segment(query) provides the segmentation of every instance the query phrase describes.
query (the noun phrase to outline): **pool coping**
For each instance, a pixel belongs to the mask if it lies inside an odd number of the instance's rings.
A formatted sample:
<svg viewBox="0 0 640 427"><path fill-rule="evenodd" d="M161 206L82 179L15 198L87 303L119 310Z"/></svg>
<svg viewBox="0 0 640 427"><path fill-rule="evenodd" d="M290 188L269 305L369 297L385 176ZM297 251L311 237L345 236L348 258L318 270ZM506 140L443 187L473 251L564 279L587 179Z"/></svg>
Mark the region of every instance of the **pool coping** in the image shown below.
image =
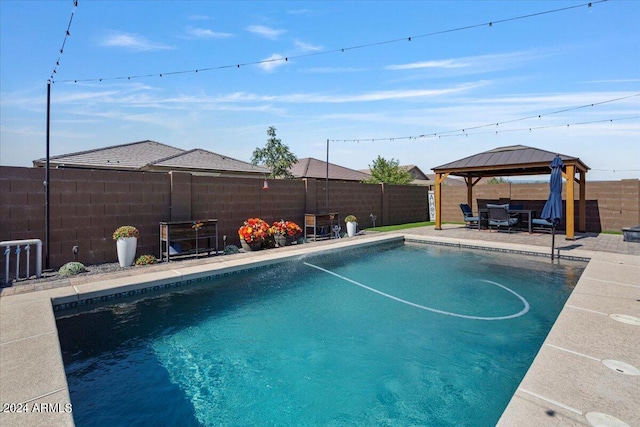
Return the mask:
<svg viewBox="0 0 640 427"><path fill-rule="evenodd" d="M499 421L499 426L576 425L590 425L584 415L591 411L601 412L625 421L630 425L640 425L640 416L632 410L635 396L640 395L640 377L621 374L605 367L599 360L616 359L640 368L640 350L637 338L638 327L614 321L607 315L617 313L639 317L640 286L634 277L640 277L640 257L592 251L574 250L571 255L560 258L588 261L587 266L532 364ZM397 233L384 234L337 240L323 245L301 245L278 250L256 252L249 257L229 257L196 265L182 266L135 276L119 277L28 293L0 297L0 403L20 404L28 413L0 412L0 422L16 426L42 424L75 425L67 406L70 401L55 321L54 307L73 307L74 303L84 310L83 305L160 289L164 285L182 282L186 285L212 275L227 275L286 261L300 256L395 241L441 245L479 250L509 252L549 258L547 248L518 244L481 241L434 236L421 236ZM600 387L603 381L610 386L605 393ZM585 391L584 384L592 384L592 390ZM567 377L565 383L555 379ZM590 328L580 328L586 322ZM585 347L584 342L594 343Z"/></svg>

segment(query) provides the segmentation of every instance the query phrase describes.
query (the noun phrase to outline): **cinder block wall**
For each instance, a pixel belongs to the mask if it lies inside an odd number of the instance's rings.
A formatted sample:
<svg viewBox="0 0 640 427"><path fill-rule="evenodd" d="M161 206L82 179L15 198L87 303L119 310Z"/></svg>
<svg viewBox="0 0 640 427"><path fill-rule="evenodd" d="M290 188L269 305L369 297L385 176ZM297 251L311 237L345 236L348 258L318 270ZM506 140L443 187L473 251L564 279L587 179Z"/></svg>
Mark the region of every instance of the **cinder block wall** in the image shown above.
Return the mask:
<svg viewBox="0 0 640 427"><path fill-rule="evenodd" d="M240 245L237 231L244 221L251 217L259 217L270 224L283 219L293 221L302 226L304 217L305 195L305 182L297 180L267 180L269 189L263 189L263 179L241 179L235 178L194 176L192 180L191 206L193 219L218 219L219 244L222 249L222 237L226 235L228 244Z"/></svg>
<svg viewBox="0 0 640 427"><path fill-rule="evenodd" d="M620 231L624 227L632 226L640 224L640 180L634 179L629 179L618 181L595 181L586 183L586 231L594 232L609 231ZM540 215L548 196L550 186L546 183L526 184L487 184L474 186L473 193L473 209L477 212L477 199L493 199L508 198L514 203L523 203L527 209L535 210ZM462 215L459 207L459 203L466 203L467 194L465 186L443 186L442 220L446 222L461 221ZM579 186L575 183L574 194L574 199L575 224L578 225L578 210ZM563 185L563 208L566 213L566 181ZM559 227L564 227L564 221Z"/></svg>
<svg viewBox="0 0 640 427"><path fill-rule="evenodd" d="M236 229L249 217L259 216L269 223L282 219L294 221L302 226L305 213L327 212L325 180L268 180L269 188L264 191L262 179L195 176L183 173L168 173L53 169L51 175L50 202L50 268L56 268L73 259L72 246L79 246L78 260L86 265L117 261L115 244L111 237L114 230L121 225L132 225L139 228L138 255L147 253L159 255L159 222L176 220L219 219L219 244L222 248L222 236L227 235L229 244L240 244ZM360 228L371 227L370 213L377 216L376 225L389 225L427 220L428 211L428 189L423 187L382 185L330 181L329 186L330 211L339 213L342 220L349 213L357 216ZM0 167L0 240L45 239L45 209L44 168ZM623 180L603 182L587 182L587 231L619 231L622 227L640 224L640 180ZM548 183L535 184L512 184L480 185L474 186L474 199L493 199L508 198L540 212L548 196ZM466 202L466 187L443 186L443 221L462 222L462 216L458 204ZM0 280L4 279L5 257L0 256ZM35 256L31 255L30 264L35 266ZM16 274L12 263L10 275ZM27 264L23 254L21 263Z"/></svg>
<svg viewBox="0 0 640 427"><path fill-rule="evenodd" d="M388 218L384 218L384 225L391 225L407 223L419 222L428 220L428 188L419 186L384 185L383 190L388 198L388 202L384 202L389 206L389 211Z"/></svg>
<svg viewBox="0 0 640 427"><path fill-rule="evenodd" d="M170 186L169 175L162 173L126 172L62 169L51 169L50 174L50 264L54 269L74 259L72 248L78 246L78 260L86 264L92 264L116 261L117 257L112 234L117 227L123 225L132 225L139 228L138 253L156 253L158 246L158 222L168 220L170 213ZM45 176L45 169L8 167L0 167L0 187L2 191L0 198L0 240L40 239L45 243L45 189L43 183ZM32 255L31 265L35 266L35 255ZM4 273L4 257L0 262Z"/></svg>
<svg viewBox="0 0 640 427"><path fill-rule="evenodd" d="M329 199L330 211L339 214L342 228L346 230L344 222L344 218L348 215L355 215L358 221L358 228L365 228L371 226L370 214L378 215L378 219L375 225L382 225L381 215L382 205L381 186L376 184L365 184L354 182L337 182L329 181ZM327 212L326 205L326 194L324 190L326 185L325 180L318 180L316 186L316 199L317 212Z"/></svg>

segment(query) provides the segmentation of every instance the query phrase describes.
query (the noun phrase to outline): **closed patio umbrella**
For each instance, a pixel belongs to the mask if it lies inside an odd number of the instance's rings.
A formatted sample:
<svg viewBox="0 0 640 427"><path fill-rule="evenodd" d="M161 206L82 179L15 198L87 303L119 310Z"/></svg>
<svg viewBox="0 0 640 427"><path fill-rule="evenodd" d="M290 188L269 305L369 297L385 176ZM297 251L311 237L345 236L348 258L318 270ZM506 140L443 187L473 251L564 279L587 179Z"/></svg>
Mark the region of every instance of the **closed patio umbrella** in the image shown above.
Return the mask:
<svg viewBox="0 0 640 427"><path fill-rule="evenodd" d="M550 193L541 214L541 218L542 218L552 223L552 236L551 259L554 260L555 230L556 226L561 222L562 216L562 171L563 163L560 157L557 155L550 164L551 171L550 182Z"/></svg>

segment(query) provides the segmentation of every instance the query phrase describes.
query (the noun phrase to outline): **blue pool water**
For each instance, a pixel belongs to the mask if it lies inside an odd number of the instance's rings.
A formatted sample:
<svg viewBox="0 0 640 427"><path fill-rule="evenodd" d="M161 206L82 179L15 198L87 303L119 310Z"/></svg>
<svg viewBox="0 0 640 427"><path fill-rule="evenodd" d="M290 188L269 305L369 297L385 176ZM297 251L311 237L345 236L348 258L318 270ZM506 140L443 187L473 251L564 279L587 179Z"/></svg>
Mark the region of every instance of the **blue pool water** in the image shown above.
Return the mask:
<svg viewBox="0 0 640 427"><path fill-rule="evenodd" d="M322 257L305 257L250 273L234 275L172 293L95 309L89 312L57 319L76 425L173 425L242 426L258 425L325 426L363 425L492 426L497 422L582 272L584 264L553 265L547 260L421 245L387 246L341 252Z"/></svg>

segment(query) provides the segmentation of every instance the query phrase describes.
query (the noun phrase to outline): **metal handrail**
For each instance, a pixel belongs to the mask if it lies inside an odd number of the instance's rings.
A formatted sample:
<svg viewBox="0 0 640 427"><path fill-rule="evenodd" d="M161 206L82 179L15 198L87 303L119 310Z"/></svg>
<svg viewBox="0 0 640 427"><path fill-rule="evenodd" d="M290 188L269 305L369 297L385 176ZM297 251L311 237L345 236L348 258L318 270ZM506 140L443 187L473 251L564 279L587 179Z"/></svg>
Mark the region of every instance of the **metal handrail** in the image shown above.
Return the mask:
<svg viewBox="0 0 640 427"><path fill-rule="evenodd" d="M16 248L14 252L16 255L16 280L20 278L20 256L23 246L26 253L26 278L30 278L30 257L31 245L36 245L36 265L35 269L36 277L40 279L42 272L42 241L39 239L28 239L24 240L4 241L0 242L0 247L4 247L5 263L5 283L9 283L9 259L11 252L11 247L15 246Z"/></svg>

